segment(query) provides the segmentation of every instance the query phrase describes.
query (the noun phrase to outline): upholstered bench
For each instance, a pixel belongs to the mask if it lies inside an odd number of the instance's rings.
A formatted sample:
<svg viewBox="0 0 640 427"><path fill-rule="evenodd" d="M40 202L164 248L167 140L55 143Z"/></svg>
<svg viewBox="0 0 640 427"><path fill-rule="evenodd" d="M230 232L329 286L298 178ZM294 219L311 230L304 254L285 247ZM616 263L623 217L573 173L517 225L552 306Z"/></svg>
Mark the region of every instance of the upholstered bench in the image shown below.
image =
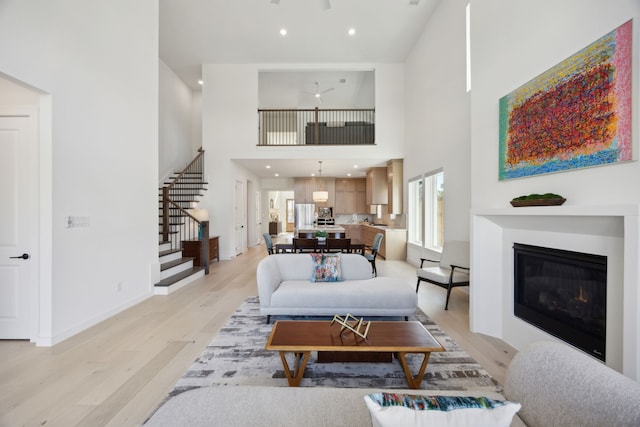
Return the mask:
<svg viewBox="0 0 640 427"><path fill-rule="evenodd" d="M344 315L348 313L357 316L400 316L407 317L414 314L417 306L417 297L411 286L402 279L391 277L372 277L370 264L363 256L356 254L338 254L340 281L311 281L315 273L315 259L309 254L278 254L268 256L259 263L257 270L257 282L262 315L332 316L335 314Z"/></svg>

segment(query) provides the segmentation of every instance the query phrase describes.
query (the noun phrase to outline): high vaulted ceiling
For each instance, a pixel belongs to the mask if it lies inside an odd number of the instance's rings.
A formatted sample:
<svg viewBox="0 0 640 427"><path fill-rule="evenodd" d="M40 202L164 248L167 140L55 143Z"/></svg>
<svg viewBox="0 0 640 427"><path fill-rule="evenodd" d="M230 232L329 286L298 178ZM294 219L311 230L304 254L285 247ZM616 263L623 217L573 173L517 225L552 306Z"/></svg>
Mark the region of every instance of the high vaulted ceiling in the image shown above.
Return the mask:
<svg viewBox="0 0 640 427"><path fill-rule="evenodd" d="M160 58L192 88L197 89L202 64L227 63L256 63L271 64L294 63L320 64L333 63L377 63L403 62L416 40L422 32L435 6L441 0L160 0ZM287 30L287 36L279 35L282 28ZM348 32L352 27L356 33L351 37Z"/></svg>
<svg viewBox="0 0 640 427"><path fill-rule="evenodd" d="M300 70L300 63L308 71L316 72L307 78L288 79L297 82L285 104L289 107L310 104L309 99L299 95L313 90L313 82L318 80L321 90L331 87L336 89L326 94L326 104L330 104L358 79L351 76L324 75L317 71L330 71L331 64L340 64L343 70L345 64L354 64L355 69L362 70L362 64L399 63L404 61L422 32L439 0L160 0L160 58L192 89L201 90L197 82L201 77L202 64L248 63L269 65L278 64L292 64L292 70ZM316 160L290 158L278 160L235 159L238 163L260 177L274 177L276 172L281 177L309 176L319 170ZM354 160L325 157L322 176L363 176L367 168L384 165L387 159L358 159L359 169L353 169ZM286 37L279 34L283 27L287 32ZM350 29L356 30L352 36L348 34ZM344 77L346 84L340 83Z"/></svg>

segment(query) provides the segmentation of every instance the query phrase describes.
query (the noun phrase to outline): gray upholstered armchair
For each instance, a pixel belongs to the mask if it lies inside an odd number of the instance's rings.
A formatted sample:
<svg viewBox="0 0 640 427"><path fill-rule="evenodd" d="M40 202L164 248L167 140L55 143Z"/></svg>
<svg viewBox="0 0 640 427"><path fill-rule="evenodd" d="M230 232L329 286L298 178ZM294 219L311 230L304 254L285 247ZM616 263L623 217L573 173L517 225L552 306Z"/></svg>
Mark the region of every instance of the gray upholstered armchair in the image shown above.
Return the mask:
<svg viewBox="0 0 640 427"><path fill-rule="evenodd" d="M448 304L451 291L453 287L462 286L469 286L469 268L470 264L469 257L470 249L468 241L445 241L440 260L431 260L422 257L420 267L417 271L417 279L416 294L418 291L421 281L425 281L447 289L447 293L445 306L445 310L448 310ZM437 262L438 266L430 266L424 267L424 261Z"/></svg>
<svg viewBox="0 0 640 427"><path fill-rule="evenodd" d="M265 241L266 248L268 252L269 256L270 255L274 254L274 248L273 243L271 237L269 233L263 233L263 237Z"/></svg>

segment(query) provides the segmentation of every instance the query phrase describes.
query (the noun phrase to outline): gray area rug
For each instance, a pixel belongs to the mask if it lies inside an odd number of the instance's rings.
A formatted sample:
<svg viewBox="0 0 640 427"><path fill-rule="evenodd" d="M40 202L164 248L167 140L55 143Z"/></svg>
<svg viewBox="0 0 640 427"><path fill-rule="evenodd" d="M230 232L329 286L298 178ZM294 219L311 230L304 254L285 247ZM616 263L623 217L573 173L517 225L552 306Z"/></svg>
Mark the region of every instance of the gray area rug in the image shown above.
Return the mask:
<svg viewBox="0 0 640 427"><path fill-rule="evenodd" d="M272 317L272 324L266 324L266 317L260 314L258 297L249 297L234 313L209 345L177 383L171 392L169 398L191 389L200 387L238 385L278 386L287 387L287 382L278 352L265 350L265 345L274 321L284 317ZM420 389L493 391L500 393L502 389L493 378L450 337L443 332L428 316L418 309L411 320L419 320L448 351L432 353ZM407 389L406 377L399 363L396 359L391 363L316 363L312 352L300 387L330 387ZM414 374L418 372L423 356L406 356Z"/></svg>

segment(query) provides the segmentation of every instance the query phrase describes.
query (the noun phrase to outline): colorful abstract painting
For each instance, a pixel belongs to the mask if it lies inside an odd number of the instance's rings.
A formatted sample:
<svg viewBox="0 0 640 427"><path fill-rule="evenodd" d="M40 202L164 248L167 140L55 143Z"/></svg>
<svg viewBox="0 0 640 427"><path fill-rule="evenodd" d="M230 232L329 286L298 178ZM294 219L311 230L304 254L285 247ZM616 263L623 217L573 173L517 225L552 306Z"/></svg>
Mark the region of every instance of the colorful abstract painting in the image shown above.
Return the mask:
<svg viewBox="0 0 640 427"><path fill-rule="evenodd" d="M629 21L557 65L500 99L500 132L499 179L504 180L632 160L631 104L632 58L632 21Z"/></svg>

